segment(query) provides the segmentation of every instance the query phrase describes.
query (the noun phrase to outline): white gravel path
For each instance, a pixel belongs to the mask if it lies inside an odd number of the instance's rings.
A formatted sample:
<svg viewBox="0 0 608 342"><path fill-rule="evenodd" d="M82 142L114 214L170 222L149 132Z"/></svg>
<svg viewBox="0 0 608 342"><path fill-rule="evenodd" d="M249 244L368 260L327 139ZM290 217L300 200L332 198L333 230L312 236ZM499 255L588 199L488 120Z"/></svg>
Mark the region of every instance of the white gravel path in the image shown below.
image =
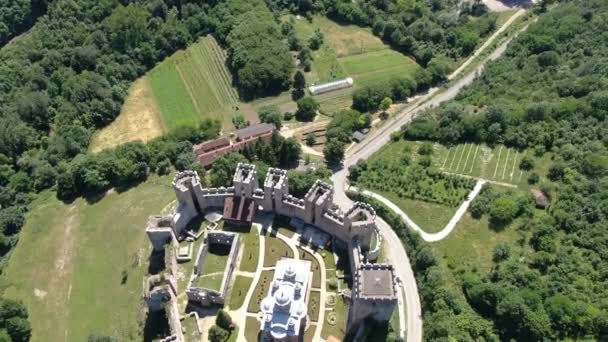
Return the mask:
<svg viewBox="0 0 608 342"><path fill-rule="evenodd" d="M362 194L372 197L381 202L403 218L403 220L409 228L413 229L418 232L423 239L428 242L434 242L439 241L447 237L451 233L467 210L470 204L479 193L486 181L484 180L478 180L473 190L468 195L466 200L462 203L448 223L442 230L436 233L428 233L421 227L417 224L404 212L396 205L386 198L376 193L366 190L361 191ZM356 187L351 187L348 189L355 191L359 191Z"/></svg>

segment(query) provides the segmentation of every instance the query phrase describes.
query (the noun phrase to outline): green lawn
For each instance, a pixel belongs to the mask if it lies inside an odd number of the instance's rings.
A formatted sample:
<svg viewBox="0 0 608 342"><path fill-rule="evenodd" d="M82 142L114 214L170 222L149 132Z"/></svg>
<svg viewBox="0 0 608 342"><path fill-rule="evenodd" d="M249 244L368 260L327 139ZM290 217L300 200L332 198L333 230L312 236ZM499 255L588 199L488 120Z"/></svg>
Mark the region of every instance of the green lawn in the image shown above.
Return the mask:
<svg viewBox="0 0 608 342"><path fill-rule="evenodd" d="M339 62L347 74L354 79L356 86L367 85L382 82L386 82L397 75L401 76L412 75L421 67L410 58L400 53L389 48L386 49L340 58Z"/></svg>
<svg viewBox="0 0 608 342"><path fill-rule="evenodd" d="M220 290L221 285L223 278L223 273L219 274L207 275L204 274L198 277L198 286L204 288L206 288L218 291Z"/></svg>
<svg viewBox="0 0 608 342"><path fill-rule="evenodd" d="M195 126L200 120L197 112L184 84L177 71L175 61L171 59L167 59L150 71L147 75L148 80L153 92L161 114L161 120L166 131L169 131L180 126Z"/></svg>
<svg viewBox="0 0 608 342"><path fill-rule="evenodd" d="M242 244L243 250L239 269L242 271L251 272L255 272L257 268L259 256L259 234L255 231L251 231L251 232L239 235L242 239Z"/></svg>
<svg viewBox="0 0 608 342"><path fill-rule="evenodd" d="M147 74L149 80L160 109L162 120L166 130L170 130L180 126L194 126L205 118L213 118L221 120L224 127L229 129L233 128L231 120L235 114L238 103L238 94L231 84L231 76L225 65L225 54L213 38L208 36L201 39L186 49L178 52L166 59ZM248 117L248 119L255 119L255 117Z"/></svg>
<svg viewBox="0 0 608 342"><path fill-rule="evenodd" d="M339 340L343 339L345 335L347 314L346 309L346 304L341 296L336 296L336 305L329 310L325 310L325 321L322 328L321 335L322 338L326 339L330 336L334 336ZM335 324L330 324L329 321L331 315L335 315L336 319Z"/></svg>
<svg viewBox="0 0 608 342"><path fill-rule="evenodd" d="M55 199L54 194L46 191L33 203L18 243L0 279L5 297L23 300L28 308L33 335L31 341L85 341L90 333L95 333L113 336L122 341L133 340L142 340L142 325L144 318L142 308L142 281L147 271L151 247L144 231L148 216L158 213L174 199L173 189L164 185L170 183L172 176L154 177L137 187L122 193L111 192L99 201L90 204L85 199L78 199L67 205ZM126 282L122 283L122 271L127 273Z"/></svg>
<svg viewBox="0 0 608 342"><path fill-rule="evenodd" d="M203 266L201 270L201 274L204 275L213 273L224 272L226 266L228 261L228 254L220 253L215 253L209 250L205 258Z"/></svg>
<svg viewBox="0 0 608 342"><path fill-rule="evenodd" d="M316 322L318 321L320 306L320 293L317 291L311 291L308 300L308 314L311 320L311 321Z"/></svg>
<svg viewBox="0 0 608 342"><path fill-rule="evenodd" d="M230 290L228 305L231 310L236 310L240 308L243 304L247 293L251 285L253 279L249 277L237 275L233 283L231 291Z"/></svg>
<svg viewBox="0 0 608 342"><path fill-rule="evenodd" d="M256 287L251 299L251 300L248 304L247 311L252 313L256 313L260 311L260 304L262 300L267 296L269 289L271 281L272 282L274 271L270 270L265 270L261 272L259 282L255 285Z"/></svg>
<svg viewBox="0 0 608 342"><path fill-rule="evenodd" d="M246 319L245 328L245 339L249 342L258 342L258 338L260 331L260 325L259 321L255 318L251 317L247 317Z"/></svg>
<svg viewBox="0 0 608 342"><path fill-rule="evenodd" d="M396 76L413 75L420 66L410 58L392 49L386 45L367 28L363 28L355 25L342 25L322 16L314 16L312 22L290 15L282 16L283 21L294 19L294 25L298 38L306 44L316 28L320 29L324 36L324 43L319 49L313 52L313 61L312 70L305 75L308 84L317 84L352 76L355 84L354 88L338 91L316 96L314 97L321 105L320 111L328 116L341 109L350 107L352 103L352 91L358 87L378 83L383 83Z"/></svg>
<svg viewBox="0 0 608 342"><path fill-rule="evenodd" d="M313 255L306 251L301 249L298 249L298 254L299 252L300 259L311 261L311 270L313 274L312 283L312 287L315 288L321 288L321 277L320 266L317 260L313 256Z"/></svg>
<svg viewBox="0 0 608 342"><path fill-rule="evenodd" d="M281 240L277 238L267 237L265 240L265 248L264 267L276 266L277 261L284 257L293 258L293 252L287 244Z"/></svg>
<svg viewBox="0 0 608 342"><path fill-rule="evenodd" d="M192 245L192 257L189 261L178 264L178 273L183 274L183 277L178 277L177 282L179 292L180 291L186 288L192 274L194 270L194 266L198 252L201 247L204 243L204 239L202 237L197 240L193 242L189 242L185 240L179 243L180 247Z"/></svg>
<svg viewBox="0 0 608 342"><path fill-rule="evenodd" d="M542 180L546 180L545 176L551 161L551 153L546 153L541 157L537 157L533 155L533 151L520 151L500 145L494 146L480 145L468 143L451 146L435 145L435 153L433 159L434 166L447 172L468 176L485 178L484 179L507 184L524 189L529 189L527 178L531 172L536 172L540 175ZM535 167L532 171L524 171L519 169L519 164L521 160L525 155L529 155L534 159Z"/></svg>
<svg viewBox="0 0 608 342"><path fill-rule="evenodd" d="M322 249L321 248L318 252L322 257L324 261L326 269L335 269L335 258L332 250Z"/></svg>
<svg viewBox="0 0 608 342"><path fill-rule="evenodd" d="M498 231L490 228L487 216L479 220L472 218L470 214L466 213L453 231L446 239L432 244L433 249L437 251L439 256L443 258L450 269L455 269L463 267L469 268L473 267L483 272L489 271L493 265L492 257L494 248L499 242L504 241L514 242L518 239L519 234L516 228L519 223L517 220L503 229Z"/></svg>
<svg viewBox="0 0 608 342"><path fill-rule="evenodd" d="M419 200L406 198L402 198L393 193L384 192L380 194L385 197L395 204L403 211L427 233L433 233L441 231L450 220L456 211L458 209L443 205Z"/></svg>

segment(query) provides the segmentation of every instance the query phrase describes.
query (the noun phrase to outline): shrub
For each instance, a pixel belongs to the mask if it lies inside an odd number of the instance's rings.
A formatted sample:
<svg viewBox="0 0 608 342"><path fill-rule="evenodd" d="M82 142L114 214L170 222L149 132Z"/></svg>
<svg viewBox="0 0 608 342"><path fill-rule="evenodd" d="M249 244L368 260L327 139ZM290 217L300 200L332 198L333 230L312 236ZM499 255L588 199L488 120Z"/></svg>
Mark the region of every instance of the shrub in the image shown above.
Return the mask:
<svg viewBox="0 0 608 342"><path fill-rule="evenodd" d="M232 330L234 326L233 321L231 317L225 310L221 309L222 310L219 310L217 315L216 318L216 325L220 327L227 330Z"/></svg>
<svg viewBox="0 0 608 342"><path fill-rule="evenodd" d="M224 342L228 339L229 335L230 335L228 331L216 325L213 325L209 330L208 334L208 338L210 342Z"/></svg>

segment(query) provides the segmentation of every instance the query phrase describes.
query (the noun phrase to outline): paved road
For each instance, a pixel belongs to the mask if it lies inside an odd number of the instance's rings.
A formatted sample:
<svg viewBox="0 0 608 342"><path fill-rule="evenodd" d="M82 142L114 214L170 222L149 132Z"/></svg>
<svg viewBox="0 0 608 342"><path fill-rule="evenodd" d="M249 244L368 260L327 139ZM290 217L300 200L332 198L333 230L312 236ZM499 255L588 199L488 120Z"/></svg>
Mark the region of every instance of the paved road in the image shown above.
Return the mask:
<svg viewBox="0 0 608 342"><path fill-rule="evenodd" d="M397 114L387 122L378 130L370 134L364 141L348 151L342 168L333 172L332 179L335 189L334 200L344 211L351 206L352 202L345 194L347 169L361 159L366 160L383 146L390 141L390 134L399 130L404 125L410 123L412 119L425 110L436 106L455 97L464 87L471 84L477 75L482 72L485 64L494 60L502 55L511 39L502 44L480 63L480 65L460 78L445 89L439 88L431 88L427 94L420 96L407 108ZM422 321L420 300L416 282L408 256L399 238L387 223L379 218L378 227L383 239L383 244L387 247L388 259L398 261L394 263L395 269L405 293L407 327L406 336L406 341L418 342L422 341Z"/></svg>

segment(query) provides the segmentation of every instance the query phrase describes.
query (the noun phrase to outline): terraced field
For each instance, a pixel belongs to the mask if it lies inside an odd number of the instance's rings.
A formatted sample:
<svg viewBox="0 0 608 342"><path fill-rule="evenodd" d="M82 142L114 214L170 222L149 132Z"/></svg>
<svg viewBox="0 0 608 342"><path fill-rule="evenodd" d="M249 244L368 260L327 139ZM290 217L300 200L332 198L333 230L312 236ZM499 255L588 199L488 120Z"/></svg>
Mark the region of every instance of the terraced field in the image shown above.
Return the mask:
<svg viewBox="0 0 608 342"><path fill-rule="evenodd" d="M232 127L231 119L238 109L238 94L231 84L231 76L225 65L226 56L224 52L217 44L214 38L209 36L201 39L187 49L179 52L168 58L152 70L147 76L150 80L153 92L159 106L162 120L165 130L170 130L180 126L193 126L205 118L213 118L221 120L226 128Z"/></svg>

